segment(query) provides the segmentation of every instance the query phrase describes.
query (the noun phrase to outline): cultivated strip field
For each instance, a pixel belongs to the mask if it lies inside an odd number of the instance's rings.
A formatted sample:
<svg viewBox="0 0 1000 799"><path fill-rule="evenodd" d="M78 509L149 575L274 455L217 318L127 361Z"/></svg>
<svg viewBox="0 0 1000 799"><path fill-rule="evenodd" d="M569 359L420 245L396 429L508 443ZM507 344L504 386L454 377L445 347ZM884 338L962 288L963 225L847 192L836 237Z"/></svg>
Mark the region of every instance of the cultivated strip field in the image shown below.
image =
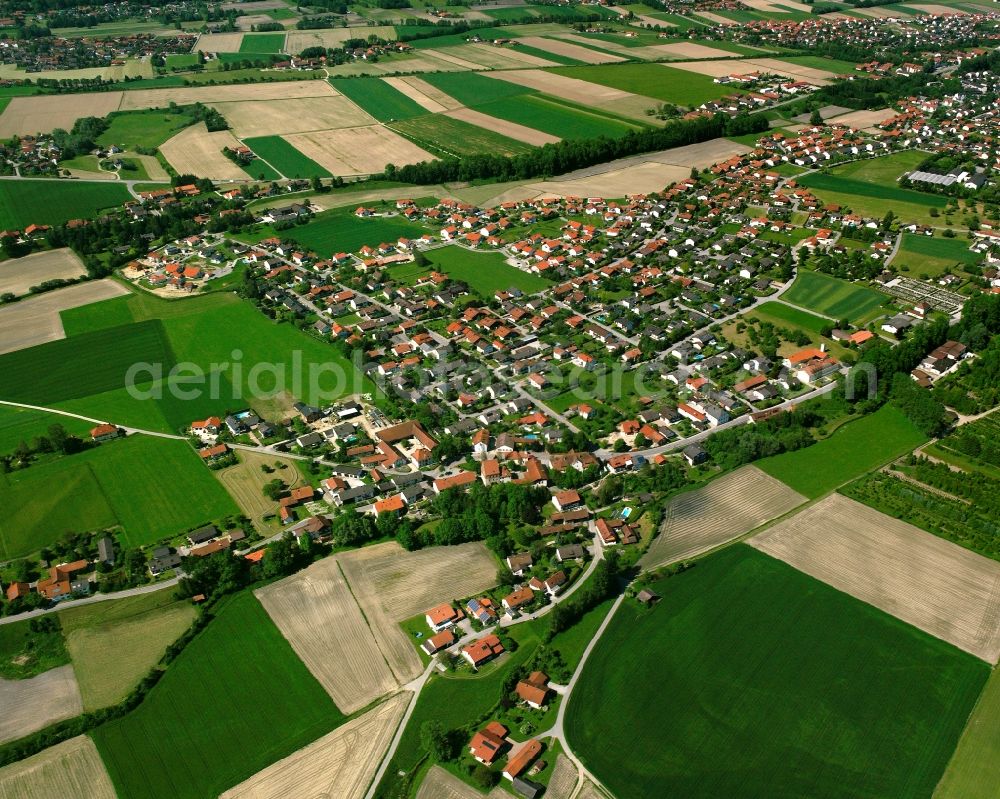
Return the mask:
<svg viewBox="0 0 1000 799"><path fill-rule="evenodd" d="M836 493L753 538L748 543L806 573L995 665L1000 655L1000 564Z"/></svg>
<svg viewBox="0 0 1000 799"><path fill-rule="evenodd" d="M434 765L427 773L416 795L416 799L484 799L484 795L466 783L456 777L438 765ZM485 799L509 799L510 794L496 786L490 793L486 795Z"/></svg>
<svg viewBox="0 0 1000 799"><path fill-rule="evenodd" d="M307 157L324 167L332 174L342 176L366 175L381 172L387 164L405 165L434 159L432 155L385 127L378 125L371 125L340 130L286 135L286 140Z"/></svg>
<svg viewBox="0 0 1000 799"><path fill-rule="evenodd" d="M412 697L411 692L400 692L366 713L336 729L301 750L263 770L244 782L221 794L220 799L282 799L293 796L303 799L362 799Z"/></svg>
<svg viewBox="0 0 1000 799"><path fill-rule="evenodd" d="M249 180L249 175L222 154L222 149L226 147L233 149L241 145L230 130L209 132L204 121L186 128L161 145L160 150L169 163L181 174L192 174L217 180Z"/></svg>
<svg viewBox="0 0 1000 799"><path fill-rule="evenodd" d="M0 354L9 352L64 338L65 334L60 316L61 311L86 305L126 294L128 290L112 279L104 279L97 281L91 281L48 292L0 308Z"/></svg>
<svg viewBox="0 0 1000 799"><path fill-rule="evenodd" d="M30 679L16 680L0 679L0 707L3 711L0 715L0 743L20 738L58 721L80 715L84 709L72 666L66 665L42 673Z"/></svg>
<svg viewBox="0 0 1000 799"><path fill-rule="evenodd" d="M374 124L375 119L347 98L335 93L315 97L275 100L248 101L211 103L228 121L234 134L241 138L343 128Z"/></svg>
<svg viewBox="0 0 1000 799"><path fill-rule="evenodd" d="M560 141L559 137L522 125L485 114L469 108L464 108L445 112L445 116L460 120L534 146L539 146Z"/></svg>
<svg viewBox="0 0 1000 799"><path fill-rule="evenodd" d="M520 51L515 48L505 48L499 51L506 59L527 65L541 67L558 66L557 63L537 56L532 54ZM467 46L472 49L482 52L484 58L492 56L498 52L494 46L484 43L474 43Z"/></svg>
<svg viewBox="0 0 1000 799"><path fill-rule="evenodd" d="M647 110L655 107L660 103L655 99L631 93L623 90L540 70L512 70L487 74L488 77L499 79L540 91L549 95L587 106L591 106L638 118L648 119Z"/></svg>
<svg viewBox="0 0 1000 799"><path fill-rule="evenodd" d="M27 294L30 288L49 280L61 279L65 280L78 278L86 274L85 266L71 249L64 248L37 253L0 263L0 294L9 293L20 295Z"/></svg>
<svg viewBox="0 0 1000 799"><path fill-rule="evenodd" d="M390 78L384 79L412 99L430 110L424 103L428 100L439 105L442 109L451 110L463 107L462 103L420 77L408 76L410 77Z"/></svg>
<svg viewBox="0 0 1000 799"><path fill-rule="evenodd" d="M644 58L660 58L667 57L685 59L712 59L725 58L730 59L734 56L732 52L694 42L680 42L668 44L654 45L646 47L636 48Z"/></svg>
<svg viewBox="0 0 1000 799"><path fill-rule="evenodd" d="M667 66L684 70L711 77L720 77L742 72L764 72L782 75L807 82L817 86L828 85L835 74L830 71L812 68L790 62L768 58L757 59L734 59L711 61L671 61Z"/></svg>
<svg viewBox="0 0 1000 799"><path fill-rule="evenodd" d="M433 99L426 93L412 84L408 83L406 79L398 77L387 77L382 79L386 83L420 106L425 110L431 113L437 113L448 109L447 107L437 100Z"/></svg>
<svg viewBox="0 0 1000 799"><path fill-rule="evenodd" d="M354 596L341 571L338 556L327 558L290 577L259 589L255 593L270 616L296 653L344 714L352 713L396 689L398 685Z"/></svg>
<svg viewBox="0 0 1000 799"><path fill-rule="evenodd" d="M558 39L529 36L517 39L528 46L570 58L588 64L598 64L622 62L625 58L608 53L597 51L564 39L571 38L568 36Z"/></svg>
<svg viewBox="0 0 1000 799"><path fill-rule="evenodd" d="M269 528L263 517L277 512L277 503L264 496L263 487L272 479L281 478L289 489L295 487L301 483L301 475L292 460L248 450L238 450L239 463L213 472L233 498L242 511L252 522L257 530L263 532ZM263 471L262 466L274 467L276 463L283 463L286 468L276 469L270 474Z"/></svg>
<svg viewBox="0 0 1000 799"><path fill-rule="evenodd" d="M689 559L735 539L761 525L786 513L806 501L804 497L753 466L746 466L711 482L703 488L681 494L670 501L661 530L639 564L650 569L672 562Z"/></svg>
<svg viewBox="0 0 1000 799"><path fill-rule="evenodd" d="M338 556L353 594L364 613L386 660L400 683L405 683L419 675L422 665L408 636L399 626L399 622L418 614L439 603L477 593L495 584L497 564L487 549L479 542L407 552L393 541L352 551Z"/></svg>
<svg viewBox="0 0 1000 799"><path fill-rule="evenodd" d="M140 90L124 92L120 110L136 110L166 107L172 102L183 105L199 102L203 103L278 100L331 96L337 94L325 80L305 80L273 83L244 84Z"/></svg>
<svg viewBox="0 0 1000 799"><path fill-rule="evenodd" d="M83 734L51 747L22 761L0 768L0 799L41 799L54 796L93 799L116 799L116 793L98 752L90 738Z"/></svg>
<svg viewBox="0 0 1000 799"><path fill-rule="evenodd" d="M557 757L555 766L546 790L546 796L550 799L570 799L578 781L579 775L577 768L570 759L561 753Z"/></svg>

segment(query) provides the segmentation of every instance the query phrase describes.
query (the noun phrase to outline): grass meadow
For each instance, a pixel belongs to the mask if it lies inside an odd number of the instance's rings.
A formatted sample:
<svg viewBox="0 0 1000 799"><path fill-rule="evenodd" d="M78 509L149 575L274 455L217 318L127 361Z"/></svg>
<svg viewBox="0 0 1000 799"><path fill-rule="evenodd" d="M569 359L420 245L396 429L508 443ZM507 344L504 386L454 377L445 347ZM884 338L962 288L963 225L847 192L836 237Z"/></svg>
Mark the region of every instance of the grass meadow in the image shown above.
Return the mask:
<svg viewBox="0 0 1000 799"><path fill-rule="evenodd" d="M262 34L248 34L244 35L240 45L240 54L275 54L282 53L284 49L286 33L264 33Z"/></svg>
<svg viewBox="0 0 1000 799"><path fill-rule="evenodd" d="M874 413L845 424L828 437L809 447L758 461L756 465L764 471L804 495L812 499L823 495L890 460L905 454L926 441L926 437L894 406L886 405Z"/></svg>
<svg viewBox="0 0 1000 799"><path fill-rule="evenodd" d="M477 253L458 246L448 246L431 250L426 253L432 268L448 275L453 279L467 283L471 289L485 298L491 298L496 291L515 287L527 294L535 293L552 285L549 281L537 275L525 272L507 264L500 253Z"/></svg>
<svg viewBox="0 0 1000 799"><path fill-rule="evenodd" d="M632 124L604 115L597 111L588 111L572 107L542 95L524 95L476 105L476 110L486 114L527 126L564 139L591 139L603 136L616 138L643 127L638 123Z"/></svg>
<svg viewBox="0 0 1000 799"><path fill-rule="evenodd" d="M116 145L126 150L134 150L139 147L146 148L157 148L179 131L193 123L194 119L189 114L164 112L161 108L137 111L117 112L109 115L110 126L96 139L98 144L104 147Z"/></svg>
<svg viewBox="0 0 1000 799"><path fill-rule="evenodd" d="M182 533L199 525L239 513L238 507L187 442L138 435L100 445L86 451L0 476L0 504L9 509L0 522L0 550L8 559L38 551L68 532L97 530L122 526L121 540L129 546L141 546Z"/></svg>
<svg viewBox="0 0 1000 799"><path fill-rule="evenodd" d="M793 285L782 297L788 302L836 319L846 319L855 322L868 316L889 299L875 290L848 282L822 273L800 270Z"/></svg>
<svg viewBox="0 0 1000 799"><path fill-rule="evenodd" d="M586 664L566 711L568 743L584 764L618 796L751 797L930 797L990 671L985 663L745 545L738 544L698 561L693 568L651 586L663 599L650 611L629 600L623 604ZM655 675L656 691L646 690L646 676ZM627 747L609 746L608 741L626 741Z"/></svg>
<svg viewBox="0 0 1000 799"><path fill-rule="evenodd" d="M901 247L892 263L896 267L908 267L910 272L934 278L947 273L961 271L962 267L977 264L983 259L983 255L969 250L967 240L959 238L951 239L930 237L916 234L904 233Z"/></svg>
<svg viewBox="0 0 1000 799"><path fill-rule="evenodd" d="M776 324L786 323L791 325L817 334L826 327L830 325L829 321L813 314L803 311L780 302L765 302L753 311L753 315L763 317Z"/></svg>
<svg viewBox="0 0 1000 799"><path fill-rule="evenodd" d="M1000 781L1000 671L994 670L983 692L944 775L934 794L934 799L993 799Z"/></svg>
<svg viewBox="0 0 1000 799"><path fill-rule="evenodd" d="M48 428L56 423L60 425L69 433L85 439L93 425L86 421L35 410L5 406L0 406L0 453L9 453L22 441L30 444L37 437L47 435Z"/></svg>
<svg viewBox="0 0 1000 799"><path fill-rule="evenodd" d="M31 224L58 225L77 218L94 218L103 210L121 205L132 197L123 184L111 181L86 183L80 182L24 179L0 181L0 229L22 229Z"/></svg>
<svg viewBox="0 0 1000 799"><path fill-rule="evenodd" d="M331 173L326 169L302 153L280 136L249 137L244 143L268 163L287 177L294 178L331 177ZM248 168L252 173L256 167L252 163Z"/></svg>
<svg viewBox="0 0 1000 799"><path fill-rule="evenodd" d="M138 708L125 717L98 728L91 733L119 795L139 799L199 799L216 796L270 764L299 749L337 727L345 719L313 676L309 673L252 593L246 592L227 599L218 610L216 618L184 650Z"/></svg>
<svg viewBox="0 0 1000 799"><path fill-rule="evenodd" d="M379 78L367 77L368 78L334 79L330 81L334 88L354 102L381 122L391 122L426 115L427 110L395 88Z"/></svg>

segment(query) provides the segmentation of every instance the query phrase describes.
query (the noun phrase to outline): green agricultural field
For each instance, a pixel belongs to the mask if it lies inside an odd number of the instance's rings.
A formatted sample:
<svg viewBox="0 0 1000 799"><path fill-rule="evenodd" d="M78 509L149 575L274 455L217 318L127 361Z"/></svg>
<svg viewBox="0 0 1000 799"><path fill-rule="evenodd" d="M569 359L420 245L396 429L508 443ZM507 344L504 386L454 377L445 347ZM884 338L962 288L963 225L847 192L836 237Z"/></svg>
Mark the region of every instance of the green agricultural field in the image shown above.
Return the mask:
<svg viewBox="0 0 1000 799"><path fill-rule="evenodd" d="M381 122L391 122L426 115L427 110L395 88L379 78L368 77L349 79L334 79L330 81L336 90L347 97Z"/></svg>
<svg viewBox="0 0 1000 799"><path fill-rule="evenodd" d="M122 525L124 542L130 546L144 545L182 533L201 524L240 513L236 505L187 442L136 435L0 477L0 502L8 511L0 520L0 551L4 557L17 557L33 553L69 532L93 531Z"/></svg>
<svg viewBox="0 0 1000 799"><path fill-rule="evenodd" d="M883 464L912 450L928 439L894 406L885 405L876 412L849 423L836 430L831 436L809 447L764 459L756 463L759 468L809 498L816 498Z"/></svg>
<svg viewBox="0 0 1000 799"><path fill-rule="evenodd" d="M786 301L793 304L836 319L847 319L853 322L866 318L888 300L886 296L872 289L845 281L819 272L800 270L792 286L783 296Z"/></svg>
<svg viewBox="0 0 1000 799"><path fill-rule="evenodd" d="M947 273L961 271L962 267L979 263L983 259L983 255L969 250L967 241L963 239L934 238L916 234L904 233L901 247L893 261L893 265L898 268L907 267L909 272L934 278Z"/></svg>
<svg viewBox="0 0 1000 799"><path fill-rule="evenodd" d="M581 761L618 796L749 797L929 797L939 779L990 671L986 663L744 545L738 544L698 561L692 569L652 584L662 600L650 611L627 599L588 660L570 701L565 719L568 742ZM655 675L655 691L640 675ZM607 746L607 742L628 740L628 747Z"/></svg>
<svg viewBox="0 0 1000 799"><path fill-rule="evenodd" d="M855 74L855 62L835 59L820 56L800 55L783 55L780 60L809 68L830 71L839 74ZM712 46L716 46L713 42Z"/></svg>
<svg viewBox="0 0 1000 799"><path fill-rule="evenodd" d="M491 298L496 291L515 287L527 294L532 294L551 286L551 282L537 275L525 272L507 264L500 253L486 253L472 252L457 245L430 250L425 254L432 268L445 274L453 279L464 282L474 291L484 298Z"/></svg>
<svg viewBox="0 0 1000 799"><path fill-rule="evenodd" d="M199 56L197 53L185 53L179 54L166 55L165 64L168 69L185 69L196 66L200 63Z"/></svg>
<svg viewBox="0 0 1000 799"><path fill-rule="evenodd" d="M210 624L170 666L142 704L130 714L91 732L119 796L135 799L199 799L216 796L270 764L294 752L337 727L344 719L325 691L304 666L253 595L247 591L225 601Z"/></svg>
<svg viewBox="0 0 1000 799"><path fill-rule="evenodd" d="M476 106L478 111L536 129L564 139L591 139L603 136L614 138L622 136L641 127L639 123L631 124L595 111L588 111L570 106L542 95L526 95L494 101Z"/></svg>
<svg viewBox="0 0 1000 799"><path fill-rule="evenodd" d="M923 193L908 189L868 182L863 179L849 178L827 173L812 173L797 179L800 184L814 190L816 194L822 197L825 190L840 195L883 201L878 204L886 210L895 207L884 202L885 201L897 202L909 205L919 205L928 207L944 208L948 200L943 196ZM858 202L850 202L850 207L857 210ZM865 211L856 211L867 216L875 215ZM872 204L867 204L862 207L868 208Z"/></svg>
<svg viewBox="0 0 1000 799"><path fill-rule="evenodd" d="M275 54L282 53L284 49L286 34L282 33L265 33L261 34L245 34L241 42L239 54Z"/></svg>
<svg viewBox="0 0 1000 799"><path fill-rule="evenodd" d="M917 150L907 150L884 156L853 161L833 167L829 170L830 174L844 178L852 178L889 187L896 187L899 180L904 174L917 168L927 157L927 153Z"/></svg>
<svg viewBox="0 0 1000 799"><path fill-rule="evenodd" d="M517 51L548 60L566 66L581 65L585 63L577 59L560 54L556 54L544 49L527 45L520 41L517 43Z"/></svg>
<svg viewBox="0 0 1000 799"><path fill-rule="evenodd" d="M532 145L511 138L482 127L440 114L432 114L393 123L388 127L427 150L452 155L480 155L484 153L494 153L504 155L515 155L533 150Z"/></svg>
<svg viewBox="0 0 1000 799"><path fill-rule="evenodd" d="M713 82L713 78L659 64L625 64L590 65L579 67L552 68L547 71L568 77L583 80L684 106L696 106L707 101L740 91Z"/></svg>
<svg viewBox="0 0 1000 799"><path fill-rule="evenodd" d="M492 78L473 72L453 72L449 73L431 73L421 76L426 81L466 106L476 106L493 101L537 93L535 90L503 80Z"/></svg>
<svg viewBox="0 0 1000 799"><path fill-rule="evenodd" d="M0 454L9 453L22 441L30 444L35 438L46 435L50 426L58 423L71 435L86 438L93 425L83 420L23 408L0 406Z"/></svg>
<svg viewBox="0 0 1000 799"><path fill-rule="evenodd" d="M45 405L64 400L86 396L125 386L129 368L137 362L163 364L166 371L171 369L175 362L162 323L152 320L107 329L47 343L5 354L0 357L0 398L30 404Z"/></svg>
<svg viewBox="0 0 1000 799"><path fill-rule="evenodd" d="M979 700L945 773L934 794L934 799L994 799L1000 780L1000 671L994 670Z"/></svg>
<svg viewBox="0 0 1000 799"><path fill-rule="evenodd" d="M763 317L776 324L786 323L799 328L803 328L814 333L819 333L831 324L830 321L780 302L766 302L754 309L753 315Z"/></svg>
<svg viewBox="0 0 1000 799"><path fill-rule="evenodd" d="M244 143L268 163L287 177L294 178L331 177L331 173L311 159L304 155L284 139L279 136L249 137ZM251 165L248 169L253 170L255 166Z"/></svg>
<svg viewBox="0 0 1000 799"><path fill-rule="evenodd" d="M58 225L77 218L95 218L102 210L120 206L131 198L125 185L114 182L80 182L24 179L20 180L7 180L0 182L0 229L21 229L31 224Z"/></svg>

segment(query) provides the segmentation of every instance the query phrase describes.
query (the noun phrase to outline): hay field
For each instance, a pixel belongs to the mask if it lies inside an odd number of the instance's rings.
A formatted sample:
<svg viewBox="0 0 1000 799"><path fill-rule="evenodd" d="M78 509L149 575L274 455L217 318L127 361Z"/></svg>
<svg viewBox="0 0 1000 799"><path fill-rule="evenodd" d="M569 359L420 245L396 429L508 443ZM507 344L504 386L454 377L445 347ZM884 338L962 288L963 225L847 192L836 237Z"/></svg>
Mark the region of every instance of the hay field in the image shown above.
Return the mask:
<svg viewBox="0 0 1000 799"><path fill-rule="evenodd" d="M379 125L373 125L325 132L292 134L283 138L304 155L324 167L334 175L347 176L380 173L388 163L403 165L434 159L432 155L390 130Z"/></svg>
<svg viewBox="0 0 1000 799"><path fill-rule="evenodd" d="M415 87L405 82L404 78L394 77L381 78L386 83L417 104L430 113L438 113L447 110L445 106L430 97L422 91Z"/></svg>
<svg viewBox="0 0 1000 799"><path fill-rule="evenodd" d="M401 684L419 676L422 665L411 640L399 626L399 622L412 617L442 602L471 595L495 585L497 563L481 542L407 552L394 541L338 555L344 575L365 615L386 660Z"/></svg>
<svg viewBox="0 0 1000 799"><path fill-rule="evenodd" d="M229 102L215 102L208 104L222 113L230 125L233 133L241 139L270 135L278 135L352 127L375 124L376 120L344 95L332 94L328 96L289 99Z"/></svg>
<svg viewBox="0 0 1000 799"><path fill-rule="evenodd" d="M446 111L444 115L490 130L513 139L537 146L560 141L559 137L522 125L495 117L467 108L450 111Z"/></svg>
<svg viewBox="0 0 1000 799"><path fill-rule="evenodd" d="M71 630L67 636L66 643L71 656L85 710L90 711L111 705L122 700L145 676L162 657L168 646L178 639L191 626L196 614L194 606L187 602L180 602L135 617L102 625Z"/></svg>
<svg viewBox="0 0 1000 799"><path fill-rule="evenodd" d="M381 651L372 630L341 571L338 556L325 559L290 577L259 589L255 593L269 615L299 657L344 714L351 714L399 686Z"/></svg>
<svg viewBox="0 0 1000 799"><path fill-rule="evenodd" d="M680 494L668 504L661 531L639 563L647 569L670 563L693 558L709 550L729 542L805 502L806 498L753 466L746 466L717 479L702 488Z"/></svg>
<svg viewBox="0 0 1000 799"><path fill-rule="evenodd" d="M243 32L232 32L229 33L204 34L200 35L194 48L194 52L201 51L208 53L239 53L243 38Z"/></svg>
<svg viewBox="0 0 1000 799"><path fill-rule="evenodd" d="M87 274L83 263L69 247L32 254L0 263L0 294L9 293L20 295L27 294L30 288L49 280L62 279L68 280L77 278Z"/></svg>
<svg viewBox="0 0 1000 799"><path fill-rule="evenodd" d="M492 54L499 53L508 61L513 61L519 64L541 67L558 66L558 63L532 54L519 51L516 47L510 48L497 48L492 45L480 42L469 44L468 47L489 54L483 57L492 57Z"/></svg>
<svg viewBox="0 0 1000 799"><path fill-rule="evenodd" d="M48 133L57 128L70 130L77 119L87 116L103 117L119 108L124 92L109 91L92 93L38 96L13 97L0 116L0 137L5 139L17 135L32 135L38 133Z"/></svg>
<svg viewBox="0 0 1000 799"><path fill-rule="evenodd" d="M83 709L81 697L72 666L66 665L42 673L30 679L16 680L0 679L0 708L4 709L0 716L0 743L20 738L56 722L80 715Z"/></svg>
<svg viewBox="0 0 1000 799"><path fill-rule="evenodd" d="M511 70L502 72L488 73L488 77L502 80L537 90L555 97L586 106L591 106L642 119L648 120L647 110L661 104L658 100L611 87L540 70Z"/></svg>
<svg viewBox="0 0 1000 799"><path fill-rule="evenodd" d="M239 463L213 472L257 530L261 532L269 529L269 525L263 520L265 516L276 513L278 505L263 494L263 486L274 478L281 478L289 488L298 486L303 479L293 460L246 450L237 450ZM264 464L273 468L277 462L284 464L285 469L275 469L273 473L265 473L261 468Z"/></svg>
<svg viewBox="0 0 1000 799"><path fill-rule="evenodd" d="M430 110L430 106L424 103L431 103L439 105L441 110L452 110L464 107L462 103L423 79L413 76L408 77L392 77L383 79L419 104Z"/></svg>
<svg viewBox="0 0 1000 799"><path fill-rule="evenodd" d="M434 765L426 774L416 794L416 799L509 799L510 794L499 787L494 787L490 793L485 796L475 789L438 765Z"/></svg>
<svg viewBox="0 0 1000 799"><path fill-rule="evenodd" d="M83 734L51 747L22 761L0 768L0 799L44 799L51 797L98 799L117 799L113 785L97 750L90 738Z"/></svg>
<svg viewBox="0 0 1000 799"><path fill-rule="evenodd" d="M130 293L127 289L113 280L107 278L97 281L91 281L48 292L0 308L0 354L6 353L40 344L66 338L59 312Z"/></svg>
<svg viewBox="0 0 1000 799"><path fill-rule="evenodd" d="M240 144L230 130L209 132L204 121L180 131L161 146L160 150L169 163L181 174L192 174L200 177L218 180L249 180L249 175L222 154L223 147L234 148Z"/></svg>
<svg viewBox="0 0 1000 799"><path fill-rule="evenodd" d="M748 541L750 545L826 583L995 665L1000 656L1000 564L836 493Z"/></svg>
<svg viewBox="0 0 1000 799"><path fill-rule="evenodd" d="M378 706L329 733L306 747L268 767L244 782L221 794L220 799L283 799L291 796L306 799L362 799L412 697L411 692L400 692Z"/></svg>
<svg viewBox="0 0 1000 799"><path fill-rule="evenodd" d="M370 27L356 27L338 28L307 31L290 31L286 40L286 51L291 54L297 54L308 48L320 46L327 48L337 48L349 39L367 39L369 35L375 34L383 39L392 40L396 38L395 29L390 26L374 26Z"/></svg>
<svg viewBox="0 0 1000 799"><path fill-rule="evenodd" d="M233 103L243 101L283 100L330 96L337 94L326 81L315 80L268 83L186 87L140 90L125 92L121 102L120 110L137 110L168 107L171 102L181 105L196 103Z"/></svg>
<svg viewBox="0 0 1000 799"><path fill-rule="evenodd" d="M577 60L587 64L596 64L613 63L625 61L624 57L614 55L610 53L597 51L565 39L566 37L558 39L534 36L518 37L518 40L528 46Z"/></svg>

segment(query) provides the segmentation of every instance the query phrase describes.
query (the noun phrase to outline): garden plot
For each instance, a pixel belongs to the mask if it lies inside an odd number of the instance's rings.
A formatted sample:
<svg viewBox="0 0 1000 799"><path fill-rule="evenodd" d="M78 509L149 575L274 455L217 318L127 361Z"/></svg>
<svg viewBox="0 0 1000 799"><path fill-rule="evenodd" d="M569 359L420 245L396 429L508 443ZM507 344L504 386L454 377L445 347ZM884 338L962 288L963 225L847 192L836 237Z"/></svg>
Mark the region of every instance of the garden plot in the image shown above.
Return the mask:
<svg viewBox="0 0 1000 799"><path fill-rule="evenodd" d="M260 136L288 134L369 125L375 123L375 119L345 96L332 94L327 96L290 99L210 103L211 107L219 111L229 123L234 134L241 139Z"/></svg>
<svg viewBox="0 0 1000 799"><path fill-rule="evenodd" d="M8 260L0 264L0 295L7 293L22 295L28 293L30 288L50 280L72 280L86 275L85 266L69 247L54 250L39 252L20 258Z"/></svg>
<svg viewBox="0 0 1000 799"><path fill-rule="evenodd" d="M48 133L57 128L70 130L78 119L89 116L103 117L119 108L124 92L109 91L105 92L41 96L13 97L0 116L0 138L6 139L18 135L33 135L39 133Z"/></svg>
<svg viewBox="0 0 1000 799"><path fill-rule="evenodd" d="M294 134L284 137L289 143L307 157L324 167L333 175L345 176L368 175L382 172L387 164L404 165L433 159L432 155L390 130L379 125L374 125L331 131Z"/></svg>
<svg viewBox="0 0 1000 799"><path fill-rule="evenodd" d="M422 665L410 639L399 626L399 622L417 615L438 604L478 593L496 584L497 563L487 549L479 542L450 547L436 547L407 553L394 541L353 551L338 556L348 583L365 615L386 660L400 683L405 683L419 675Z"/></svg>
<svg viewBox="0 0 1000 799"><path fill-rule="evenodd" d="M54 723L79 715L84 712L81 697L72 666L67 665L44 672L30 679L14 680L0 679L0 708L4 709L0 717L0 743L20 738Z"/></svg>
<svg viewBox="0 0 1000 799"><path fill-rule="evenodd" d="M640 562L643 567L651 569L670 563L690 559L733 540L761 525L784 514L805 502L806 498L753 466L746 466L713 481L704 487L678 495L669 503L661 530Z"/></svg>
<svg viewBox="0 0 1000 799"><path fill-rule="evenodd" d="M98 799L116 799L116 793L98 751L89 737L81 735L50 747L33 756L0 769L0 799L47 799L51 797Z"/></svg>
<svg viewBox="0 0 1000 799"><path fill-rule="evenodd" d="M412 697L410 692L401 692L369 711L338 728L292 755L277 762L221 795L220 799L284 799L291 796L309 798L316 797L335 797L339 799L362 799Z"/></svg>
<svg viewBox="0 0 1000 799"><path fill-rule="evenodd" d="M350 714L366 706L379 697L394 691L398 686L362 610L341 572L339 556L327 558L290 577L257 590L255 594L290 645L343 713Z"/></svg>
<svg viewBox="0 0 1000 799"><path fill-rule="evenodd" d="M1000 655L1000 564L836 493L749 540L749 544L826 583L995 665Z"/></svg>
<svg viewBox="0 0 1000 799"><path fill-rule="evenodd" d="M215 180L249 180L249 175L222 153L223 148L235 149L241 144L229 130L209 132L204 121L183 130L159 147L163 155L178 173L194 175Z"/></svg>
<svg viewBox="0 0 1000 799"><path fill-rule="evenodd" d="M66 338L59 312L130 293L121 285L109 278L97 281L91 281L48 292L0 308L0 354L6 353L40 344Z"/></svg>

